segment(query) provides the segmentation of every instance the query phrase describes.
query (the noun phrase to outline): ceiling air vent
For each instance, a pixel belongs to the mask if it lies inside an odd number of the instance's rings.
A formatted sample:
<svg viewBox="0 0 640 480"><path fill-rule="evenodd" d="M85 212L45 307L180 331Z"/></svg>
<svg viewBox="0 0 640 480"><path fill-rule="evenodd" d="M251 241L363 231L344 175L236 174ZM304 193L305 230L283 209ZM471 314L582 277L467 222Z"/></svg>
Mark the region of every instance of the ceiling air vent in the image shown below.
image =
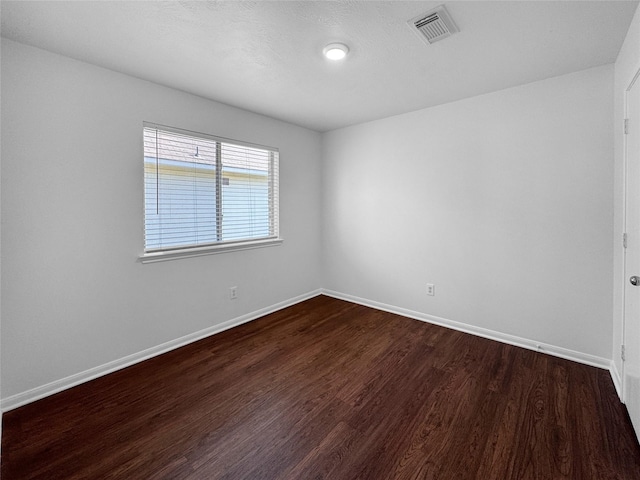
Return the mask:
<svg viewBox="0 0 640 480"><path fill-rule="evenodd" d="M445 5L441 5L430 11L415 17L407 22L412 29L427 43L431 44L448 37L457 32L458 30L444 6Z"/></svg>

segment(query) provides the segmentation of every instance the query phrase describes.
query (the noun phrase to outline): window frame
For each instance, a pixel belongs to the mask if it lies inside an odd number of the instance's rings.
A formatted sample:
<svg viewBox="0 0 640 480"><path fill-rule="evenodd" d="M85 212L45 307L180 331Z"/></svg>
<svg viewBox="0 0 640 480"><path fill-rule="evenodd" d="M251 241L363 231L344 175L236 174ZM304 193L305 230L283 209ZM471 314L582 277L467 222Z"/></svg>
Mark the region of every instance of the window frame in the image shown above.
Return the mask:
<svg viewBox="0 0 640 480"><path fill-rule="evenodd" d="M274 153L278 156L274 163L269 168L270 174L275 176L274 183L276 187L274 192L273 184L269 184L269 216L273 218L273 224L269 224L274 234L267 237L252 239L220 241L200 245L180 246L171 246L147 249L144 237L147 233L146 218L146 207L145 160L144 144L142 147L142 152L143 212L143 253L138 256L141 263L147 263L236 251L282 245L283 241L280 235L279 221L279 149L274 147L202 133L144 121L142 129L155 129L184 136L202 139L219 143L268 151L270 158L270 163L274 161ZM222 187L222 169L216 168L216 175L220 180L215 183ZM216 188L217 203L221 201L222 189ZM217 162L219 168L223 160L218 157ZM220 213L222 209L222 204L218 203ZM221 224L217 224L217 229L222 228ZM142 139L144 143L144 134Z"/></svg>

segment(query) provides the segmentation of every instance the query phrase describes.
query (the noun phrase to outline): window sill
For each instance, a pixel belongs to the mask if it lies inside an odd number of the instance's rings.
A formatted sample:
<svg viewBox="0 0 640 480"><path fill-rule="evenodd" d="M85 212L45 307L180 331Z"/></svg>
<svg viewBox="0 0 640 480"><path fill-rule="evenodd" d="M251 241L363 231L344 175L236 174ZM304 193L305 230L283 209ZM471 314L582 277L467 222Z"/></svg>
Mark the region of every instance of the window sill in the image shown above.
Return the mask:
<svg viewBox="0 0 640 480"><path fill-rule="evenodd" d="M235 251L259 248L277 246L283 243L283 238L272 239L225 244L196 247L164 251L150 252L140 255L139 259L141 263L150 263L192 257L223 253Z"/></svg>

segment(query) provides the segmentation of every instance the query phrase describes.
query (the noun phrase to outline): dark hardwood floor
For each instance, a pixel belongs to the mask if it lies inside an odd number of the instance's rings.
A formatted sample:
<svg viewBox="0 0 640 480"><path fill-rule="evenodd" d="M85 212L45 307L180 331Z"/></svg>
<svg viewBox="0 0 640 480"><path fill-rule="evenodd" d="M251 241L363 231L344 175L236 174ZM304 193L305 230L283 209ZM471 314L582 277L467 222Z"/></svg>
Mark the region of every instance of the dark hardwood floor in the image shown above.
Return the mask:
<svg viewBox="0 0 640 480"><path fill-rule="evenodd" d="M618 401L609 372L326 297L322 296L4 414L2 446L2 479L451 479L640 479L640 450L623 405Z"/></svg>

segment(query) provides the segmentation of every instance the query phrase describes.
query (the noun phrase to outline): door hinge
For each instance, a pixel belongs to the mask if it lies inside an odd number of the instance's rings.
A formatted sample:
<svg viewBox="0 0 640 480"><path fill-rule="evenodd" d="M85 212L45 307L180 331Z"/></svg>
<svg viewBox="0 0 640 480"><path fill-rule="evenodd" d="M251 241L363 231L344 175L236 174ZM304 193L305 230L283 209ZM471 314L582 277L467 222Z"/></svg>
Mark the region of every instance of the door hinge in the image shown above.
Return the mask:
<svg viewBox="0 0 640 480"><path fill-rule="evenodd" d="M627 249L627 233L623 233L622 244L623 242L623 248Z"/></svg>
<svg viewBox="0 0 640 480"><path fill-rule="evenodd" d="M622 361L626 361L625 346L626 345L621 345L621 357Z"/></svg>
<svg viewBox="0 0 640 480"><path fill-rule="evenodd" d="M629 120L630 119L626 118L624 120L624 134L628 134L629 132Z"/></svg>

